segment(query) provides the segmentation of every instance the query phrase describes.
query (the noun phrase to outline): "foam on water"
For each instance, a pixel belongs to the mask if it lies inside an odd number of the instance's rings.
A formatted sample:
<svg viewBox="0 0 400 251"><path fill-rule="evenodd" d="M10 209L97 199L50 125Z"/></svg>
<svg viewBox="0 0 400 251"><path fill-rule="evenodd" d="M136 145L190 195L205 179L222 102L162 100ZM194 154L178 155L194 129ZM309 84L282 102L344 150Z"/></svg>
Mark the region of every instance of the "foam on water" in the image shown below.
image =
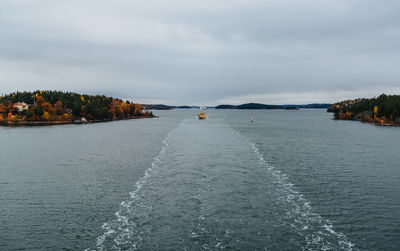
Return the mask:
<svg viewBox="0 0 400 251"><path fill-rule="evenodd" d="M280 194L279 199L283 200L292 205L293 206L287 208L285 218L290 222L289 225L299 233L305 237L307 245L305 248L308 250L355 250L354 245L343 233L335 231L331 222L315 212L313 212L310 201L306 200L303 194L294 189L294 184L289 181L287 175L268 164L264 157L257 148L255 143L250 142L248 138L242 135L237 131L228 125L228 127L237 133L239 137L243 137L247 140L260 163L268 169L274 177L280 187Z"/></svg>
<svg viewBox="0 0 400 251"><path fill-rule="evenodd" d="M101 236L97 237L96 244L96 248L89 248L84 251L96 250L101 251L110 249L105 245L106 240L107 240L111 237L115 237L113 240L114 244L110 247L115 250L121 250L120 246L124 244L130 245L129 250L136 250L136 243L128 241L126 241L130 239L130 235L129 228L127 228L128 224L135 226L135 222L130 220L127 216L125 216L123 211L126 211L132 213L132 205L135 205L135 207L140 207L144 205L139 201L139 197L138 195L142 189L144 185L151 176L155 169L159 167L164 157L166 152L169 145L169 141L171 134L181 126L182 122L175 129L171 130L163 140L160 152L153 160L149 168L145 171L144 176L137 181L135 185L136 189L130 193L130 199L126 201L120 202L121 209L115 213L117 225L111 222L107 222L102 225L104 232ZM141 238L139 235L139 239Z"/></svg>
<svg viewBox="0 0 400 251"><path fill-rule="evenodd" d="M164 168L156 172L157 168L171 163L163 163L170 161L170 153L183 154L174 150L181 141L175 140L175 136L193 129L190 124L182 122L178 127L171 131L163 141L161 149L141 179L136 182L136 189L131 192L128 200L121 202L120 209L115 214L115 219L102 225L104 233L97 238L95 248L86 250L134 250L141 249L151 241L152 235L151 222L157 219L158 215L152 213L154 199L148 196L156 181L162 181L159 179L169 179L163 172ZM289 228L296 236L296 241L301 241L300 248L306 250L354 250L354 246L343 233L336 232L331 222L314 212L309 201L305 199L303 194L296 190L294 184L289 181L287 175L268 164L265 158L260 152L255 144L249 141L249 139L227 125L228 129L233 133L224 131L231 140L231 134L237 134L234 144L240 144L240 150L244 150L247 155L253 155L252 168L266 168L266 174L270 176L273 186L270 191L274 196L268 198L275 198L277 203L283 207L282 226ZM208 210L214 205L208 199L214 199L208 193L209 189L207 181L198 176L198 182L205 186L198 190L193 190L192 201L197 206L196 213L191 216L191 230L188 226L188 236L183 235L175 236L177 242L181 243L182 249L190 250L193 245L200 249L207 250L224 249L241 241L235 233L236 229L229 229L229 226L219 225L225 229L224 233L210 227L210 223L217 215L211 220ZM155 243L153 249L163 249L162 243ZM270 241L269 235L261 237L264 243ZM183 124L187 125L183 130L176 132ZM263 228L272 227L267 224ZM243 223L241 218L239 226ZM215 143L214 147L220 147ZM189 208L187 210L194 210Z"/></svg>

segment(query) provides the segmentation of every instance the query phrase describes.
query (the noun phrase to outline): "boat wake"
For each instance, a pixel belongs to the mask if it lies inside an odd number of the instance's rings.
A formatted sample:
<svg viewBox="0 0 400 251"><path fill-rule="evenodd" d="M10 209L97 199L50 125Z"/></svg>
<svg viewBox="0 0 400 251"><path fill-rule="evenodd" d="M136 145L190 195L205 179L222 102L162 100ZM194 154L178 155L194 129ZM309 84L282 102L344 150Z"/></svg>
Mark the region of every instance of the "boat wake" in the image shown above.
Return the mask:
<svg viewBox="0 0 400 251"><path fill-rule="evenodd" d="M120 209L115 213L116 219L111 222L107 222L102 225L104 232L101 236L97 237L96 246L85 250L86 251L99 250L97 251L110 250L121 250L121 247L125 247L125 249L136 250L137 242L142 239L141 235L148 234L146 229L141 228L141 232L137 236L133 236L131 229L138 229L134 218L145 218L149 215L142 213L148 210L136 210L139 208L143 209L146 207L140 197L140 194L144 186L153 173L161 164L165 156L172 133L180 127L182 122L176 128L169 132L165 138L163 139L161 149L159 153L153 160L149 168L145 172L143 177L137 181L135 185L136 189L130 193L130 199L120 203ZM132 214L136 217L131 218Z"/></svg>
<svg viewBox="0 0 400 251"><path fill-rule="evenodd" d="M307 246L305 248L308 250L353 250L354 244L351 243L343 233L335 231L331 222L320 215L313 212L310 202L304 198L304 196L293 188L294 184L290 182L285 174L277 170L266 162L264 156L259 151L254 143L250 143L251 147L258 157L259 161L270 170L281 189L279 199L285 202L285 204L290 204L291 206L286 208L286 214L285 219L288 220L290 227L294 228L298 233L302 233L306 239Z"/></svg>
<svg viewBox="0 0 400 251"><path fill-rule="evenodd" d="M255 143L251 142L248 138L242 135L237 131L229 126L237 135L246 139L257 157L259 162L268 169L279 187L276 191L279 193L278 198L281 203L285 204L285 223L305 238L306 243L305 250L355 250L353 245L343 233L335 231L331 222L317 213L313 212L310 201L306 200L303 194L294 189L294 184L289 181L287 175L268 164L268 163L258 149Z"/></svg>
<svg viewBox="0 0 400 251"><path fill-rule="evenodd" d="M179 126L170 132L163 141L160 152L154 159L142 178L136 182L136 189L130 193L130 198L121 203L114 219L103 224L103 234L97 238L95 246L86 250L157 250L161 249L206 250L231 249L236 250L250 249L280 250L285 249L308 250L354 250L354 246L343 233L337 232L329 221L314 211L309 201L299 192L295 188L286 175L269 164L254 143L222 121L206 120L202 123L192 119L182 121Z"/></svg>

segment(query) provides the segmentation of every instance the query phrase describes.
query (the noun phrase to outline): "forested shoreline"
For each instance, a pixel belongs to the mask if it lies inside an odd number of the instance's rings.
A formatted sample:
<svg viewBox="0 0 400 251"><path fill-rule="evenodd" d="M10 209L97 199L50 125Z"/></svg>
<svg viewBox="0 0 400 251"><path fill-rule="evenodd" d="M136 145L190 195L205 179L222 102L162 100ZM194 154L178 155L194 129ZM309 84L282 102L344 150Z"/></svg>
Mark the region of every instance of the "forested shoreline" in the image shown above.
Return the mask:
<svg viewBox="0 0 400 251"><path fill-rule="evenodd" d="M102 95L89 95L70 92L52 91L38 91L31 92L16 92L2 96L0 96L0 124L5 126L20 125L39 125L99 122L126 119L151 117L155 116L149 111L144 111L144 107L140 104L127 101Z"/></svg>
<svg viewBox="0 0 400 251"><path fill-rule="evenodd" d="M373 123L383 125L400 125L400 95L389 95L383 94L378 97L372 98L362 98L351 100L342 101L329 106L327 112L334 112L334 118L340 120L356 120L364 122Z"/></svg>

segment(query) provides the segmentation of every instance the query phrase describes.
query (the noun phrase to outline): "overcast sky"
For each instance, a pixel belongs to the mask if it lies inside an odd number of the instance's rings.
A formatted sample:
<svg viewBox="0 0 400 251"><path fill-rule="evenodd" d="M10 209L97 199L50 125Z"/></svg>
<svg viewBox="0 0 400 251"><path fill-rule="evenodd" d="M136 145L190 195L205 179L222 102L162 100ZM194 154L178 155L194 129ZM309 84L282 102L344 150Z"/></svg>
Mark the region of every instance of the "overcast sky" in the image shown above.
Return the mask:
<svg viewBox="0 0 400 251"><path fill-rule="evenodd" d="M224 103L238 104L248 102L258 102L272 104L333 102L349 98L370 97L383 93L400 94L400 0L195 0L149 0L143 1L123 0L0 0L0 93L42 89L70 91L93 94L102 94L131 99L143 103L190 104L203 104L212 105Z"/></svg>

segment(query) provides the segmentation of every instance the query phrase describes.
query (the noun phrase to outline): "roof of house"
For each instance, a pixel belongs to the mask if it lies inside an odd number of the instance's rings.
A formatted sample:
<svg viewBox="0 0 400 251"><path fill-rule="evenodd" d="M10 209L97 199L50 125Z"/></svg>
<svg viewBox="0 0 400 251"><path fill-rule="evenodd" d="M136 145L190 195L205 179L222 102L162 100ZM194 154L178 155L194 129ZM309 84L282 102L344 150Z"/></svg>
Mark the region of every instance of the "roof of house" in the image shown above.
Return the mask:
<svg viewBox="0 0 400 251"><path fill-rule="evenodd" d="M18 102L13 104L15 105L13 106L19 106L20 105L25 106L23 105L27 106L28 104L24 102Z"/></svg>

